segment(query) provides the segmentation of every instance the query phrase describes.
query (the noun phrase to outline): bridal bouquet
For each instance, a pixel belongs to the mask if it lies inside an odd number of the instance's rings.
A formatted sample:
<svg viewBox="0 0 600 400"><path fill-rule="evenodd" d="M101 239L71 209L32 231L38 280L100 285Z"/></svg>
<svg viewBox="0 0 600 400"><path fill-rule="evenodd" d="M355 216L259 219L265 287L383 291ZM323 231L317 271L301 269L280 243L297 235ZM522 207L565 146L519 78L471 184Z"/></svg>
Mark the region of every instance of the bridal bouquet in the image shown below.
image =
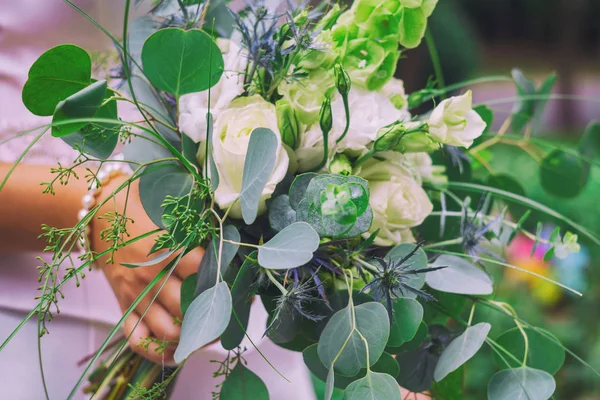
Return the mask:
<svg viewBox="0 0 600 400"><path fill-rule="evenodd" d="M252 0L241 13L230 12L223 2L159 1L150 15L125 24L122 41L115 39L123 64L111 82L91 78L90 57L82 48L65 44L49 50L32 65L22 98L33 114L52 115L51 134L65 141L80 153L74 164L90 163L88 180L93 188L102 183L99 170L115 163L131 166L132 174L111 197L137 180L144 210L159 229L151 258L121 268L140 268L171 260L140 298L167 276L187 252L200 246L207 250L197 272L184 281L181 294L182 328L174 359L181 365L195 351L217 340L231 353L221 372L220 399L269 399L266 385L245 365L241 345L250 319L253 301L259 298L270 316L264 334L281 347L302 353L307 368L324 384L325 400L342 390L345 400L400 399L401 393L426 391L440 400L462 398L463 365L485 346L490 348L500 370L489 378L488 399L549 399L555 391L554 375L564 362L565 349L552 334L520 319L515 309L491 296L495 288L489 269L516 268L503 260L503 250L517 234L526 235L545 248L547 257L563 257L578 250L577 236L565 227L596 241L595 237L570 220L514 191L485 169L486 161L472 149L491 146L510 129L516 143L528 143L529 133L554 83L553 76L539 88L516 70L513 75L519 94L512 116L497 134L491 134L492 111L485 106L473 107L470 81L443 88L440 81L408 96L394 72L405 52L421 44L437 0L357 0L351 6L329 5L280 11ZM123 349L124 343L93 373L88 391L105 390L104 398L154 398L162 395L178 370L165 380L139 379L139 374L120 375L119 369L142 359ZM37 312L43 320L59 296L62 282L80 278L83 270L102 255L87 247L80 267L68 269L62 279L44 286ZM125 215L112 215L113 229L104 236L112 253L135 240L124 235L131 220ZM548 238L527 229L530 210L548 213L563 225ZM55 244L80 242L91 219L98 217L99 203L72 229L48 239ZM501 313L514 322L515 328L491 339L486 314L479 309ZM117 101L135 103L139 115L129 121L117 118ZM468 182L464 170L476 170L489 181ZM85 370L89 371L118 330L117 326ZM67 166L55 169L62 184L72 177ZM56 261L75 248L55 245ZM110 158L120 144L124 144L121 159ZM127 377L126 387L115 376Z"/></svg>

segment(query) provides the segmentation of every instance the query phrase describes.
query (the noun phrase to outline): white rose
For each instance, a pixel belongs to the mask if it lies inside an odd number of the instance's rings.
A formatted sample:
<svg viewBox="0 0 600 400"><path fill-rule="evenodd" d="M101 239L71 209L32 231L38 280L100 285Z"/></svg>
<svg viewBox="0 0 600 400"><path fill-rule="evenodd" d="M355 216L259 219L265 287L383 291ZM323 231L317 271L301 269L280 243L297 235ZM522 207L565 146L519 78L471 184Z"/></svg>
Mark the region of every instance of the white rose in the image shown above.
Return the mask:
<svg viewBox="0 0 600 400"><path fill-rule="evenodd" d="M210 112L215 120L223 110L228 107L232 100L243 92L243 72L247 63L247 59L238 45L227 39L218 39L217 43L223 54L224 62L224 72L219 82L210 89ZM179 121L180 130L192 139L197 143L206 140L207 134L207 125L206 116L209 111L208 97L209 91L207 90L202 92L189 94L185 95L180 98L179 106L180 110Z"/></svg>
<svg viewBox="0 0 600 400"><path fill-rule="evenodd" d="M454 97L444 100L435 108L431 114L428 122L430 135L437 141L449 145L455 146L470 147L475 139L481 136L486 127L486 123L481 118L478 113L472 110L472 92L468 91L463 95Z"/></svg>
<svg viewBox="0 0 600 400"><path fill-rule="evenodd" d="M414 173L408 169L399 162L400 158L380 161L370 159L357 174L369 182L370 194L370 204L373 210L373 223L365 237L379 228L379 233L374 243L380 246L390 246L413 239L409 229L421 224L432 211L433 207L427 195L419 183L414 178Z"/></svg>
<svg viewBox="0 0 600 400"><path fill-rule="evenodd" d="M273 171L263 190L259 207L259 215L266 211L265 201L270 198L276 186L284 177L287 171L289 160L288 155L282 144L277 125L275 106L257 95L250 97L241 97L234 100L227 109L223 110L215 122L213 140L213 156L219 176L219 185L215 193L215 201L224 210L234 204L229 214L236 219L241 217L241 204L237 200L242 188L242 179L245 161L251 134L254 129L261 127L270 129L276 134L278 142L277 157Z"/></svg>

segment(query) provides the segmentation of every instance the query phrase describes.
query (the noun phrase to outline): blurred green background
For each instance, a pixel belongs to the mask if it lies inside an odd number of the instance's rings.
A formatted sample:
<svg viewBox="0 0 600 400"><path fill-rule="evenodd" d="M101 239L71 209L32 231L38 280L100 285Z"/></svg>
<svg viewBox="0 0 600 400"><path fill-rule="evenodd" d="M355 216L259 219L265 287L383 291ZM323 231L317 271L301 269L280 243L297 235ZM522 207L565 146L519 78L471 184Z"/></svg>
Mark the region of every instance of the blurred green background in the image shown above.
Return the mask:
<svg viewBox="0 0 600 400"><path fill-rule="evenodd" d="M446 85L481 76L503 74L508 76L512 68L517 67L538 82L554 70L559 77L554 93L575 95L587 98L579 100L551 100L548 104L539 129L533 132L533 136L551 140L558 147L576 149L587 124L600 116L600 0L440 0L430 22L430 28L440 55ZM541 269L536 271L577 287L583 292L583 297L574 296L546 285L517 279L509 274L496 271L496 281L500 283L496 300L509 302L516 307L520 317L555 334L565 346L600 371L600 248L579 237L583 250L579 256L571 257L564 262L534 263ZM540 184L540 163L516 146L497 145L484 154L495 174L507 176L519 183L527 196L560 212L597 234L600 230L600 161L596 154L589 177L576 198L566 198L548 193ZM564 366L557 375L557 399L600 399L600 377L568 354ZM397 75L403 79L408 93L423 87L434 73L427 46L424 44L401 61ZM465 386L469 399L486 399L486 383L496 369L491 352L478 355L468 363ZM516 95L512 82L501 82L473 86L474 104ZM491 333L492 338L515 325L511 320L488 311L486 317L497 320ZM490 107L495 110L494 133L510 113L512 102ZM535 213L531 220L552 223L541 214Z"/></svg>

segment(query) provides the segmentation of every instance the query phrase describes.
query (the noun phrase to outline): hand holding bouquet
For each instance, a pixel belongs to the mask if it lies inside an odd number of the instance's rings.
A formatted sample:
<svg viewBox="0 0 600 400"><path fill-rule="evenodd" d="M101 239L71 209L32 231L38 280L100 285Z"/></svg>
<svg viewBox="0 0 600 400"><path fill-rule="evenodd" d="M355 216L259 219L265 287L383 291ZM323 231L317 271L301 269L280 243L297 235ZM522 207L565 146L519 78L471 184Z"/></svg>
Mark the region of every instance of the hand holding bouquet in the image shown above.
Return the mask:
<svg viewBox="0 0 600 400"><path fill-rule="evenodd" d="M527 346L537 329L527 325L510 305L488 298L494 287L486 266L506 266L501 251L519 231L549 246L549 253L565 255L578 249L576 234L555 235L548 241L524 229L525 216L514 223L501 201L519 201L537 210L543 207L510 191L448 179L444 165L435 165L429 153L440 152L458 164L472 162L465 150L484 142L492 111L484 107L473 108L471 90L447 99L448 88L430 86L407 97L402 80L393 77L402 54L420 44L437 0L357 0L348 8L335 5L278 13L259 2L250 2L243 13L228 13L224 5L190 1L160 1L150 16L125 25L122 42L116 41L123 64L118 87L91 78L88 53L73 45L63 45L49 50L33 65L22 98L33 113L53 116L52 133L81 152L75 163L109 164L119 141L124 142L123 157L133 174L109 190L72 231L49 239L76 243L85 233L85 226L95 219L104 218L102 241L86 248L83 267L71 271L64 279L72 279L94 260L109 260L136 240L159 232L152 244L152 259L109 266L110 270L156 268L139 298L124 300L126 331L131 334L144 312L134 311L141 302L151 308L150 290L160 298L160 279L178 273L178 263L206 248L196 272L181 283L181 332L173 358L180 366L195 351L217 340L233 355L220 393L221 399L239 399L244 386L252 399L269 398L265 386L244 364L242 349L254 298L260 297L270 316L264 333L280 347L301 352L310 371L325 384L325 398L331 398L334 388L344 389L344 399L401 399L401 387L446 398L462 382L463 365L486 344L496 353L502 370L490 378L488 393L491 400L525 397L548 400L556 388L552 375L559 367L531 363ZM507 348L487 336L492 326L474 311L488 307L513 319L525 348ZM122 396L163 391L167 383L130 385L128 391L115 392L114 369L123 366L119 348L96 386ZM125 194L137 189L146 214L158 229L129 236L136 217L128 212ZM117 119L116 102L134 102L142 118L136 122ZM37 312L47 316L43 303L56 298L60 285L46 288ZM100 217L114 196L124 199L122 206ZM535 333L537 341L560 345L552 335ZM89 167L87 178L97 186L99 170ZM427 218L439 222L440 234L423 224ZM151 349L165 352L166 345L154 340ZM433 105L426 113L413 114L420 105ZM472 204L467 192L481 198ZM109 345L109 337L92 361ZM56 171L69 178L67 167Z"/></svg>

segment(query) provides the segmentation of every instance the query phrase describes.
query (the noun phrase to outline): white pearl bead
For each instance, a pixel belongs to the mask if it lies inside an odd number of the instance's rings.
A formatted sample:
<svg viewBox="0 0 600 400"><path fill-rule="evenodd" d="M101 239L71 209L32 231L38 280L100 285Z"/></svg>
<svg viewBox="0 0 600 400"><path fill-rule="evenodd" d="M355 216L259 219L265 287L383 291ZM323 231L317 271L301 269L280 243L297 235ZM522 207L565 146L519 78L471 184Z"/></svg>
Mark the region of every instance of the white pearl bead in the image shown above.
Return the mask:
<svg viewBox="0 0 600 400"><path fill-rule="evenodd" d="M85 210L83 209L78 212L78 218L80 221L84 219L87 215L88 214L88 210Z"/></svg>
<svg viewBox="0 0 600 400"><path fill-rule="evenodd" d="M98 180L101 180L99 181L104 182L108 177L108 172L106 170L102 169L97 175Z"/></svg>
<svg viewBox="0 0 600 400"><path fill-rule="evenodd" d="M89 210L91 207L95 205L95 199L92 193L88 193L82 197L82 203L83 207Z"/></svg>

